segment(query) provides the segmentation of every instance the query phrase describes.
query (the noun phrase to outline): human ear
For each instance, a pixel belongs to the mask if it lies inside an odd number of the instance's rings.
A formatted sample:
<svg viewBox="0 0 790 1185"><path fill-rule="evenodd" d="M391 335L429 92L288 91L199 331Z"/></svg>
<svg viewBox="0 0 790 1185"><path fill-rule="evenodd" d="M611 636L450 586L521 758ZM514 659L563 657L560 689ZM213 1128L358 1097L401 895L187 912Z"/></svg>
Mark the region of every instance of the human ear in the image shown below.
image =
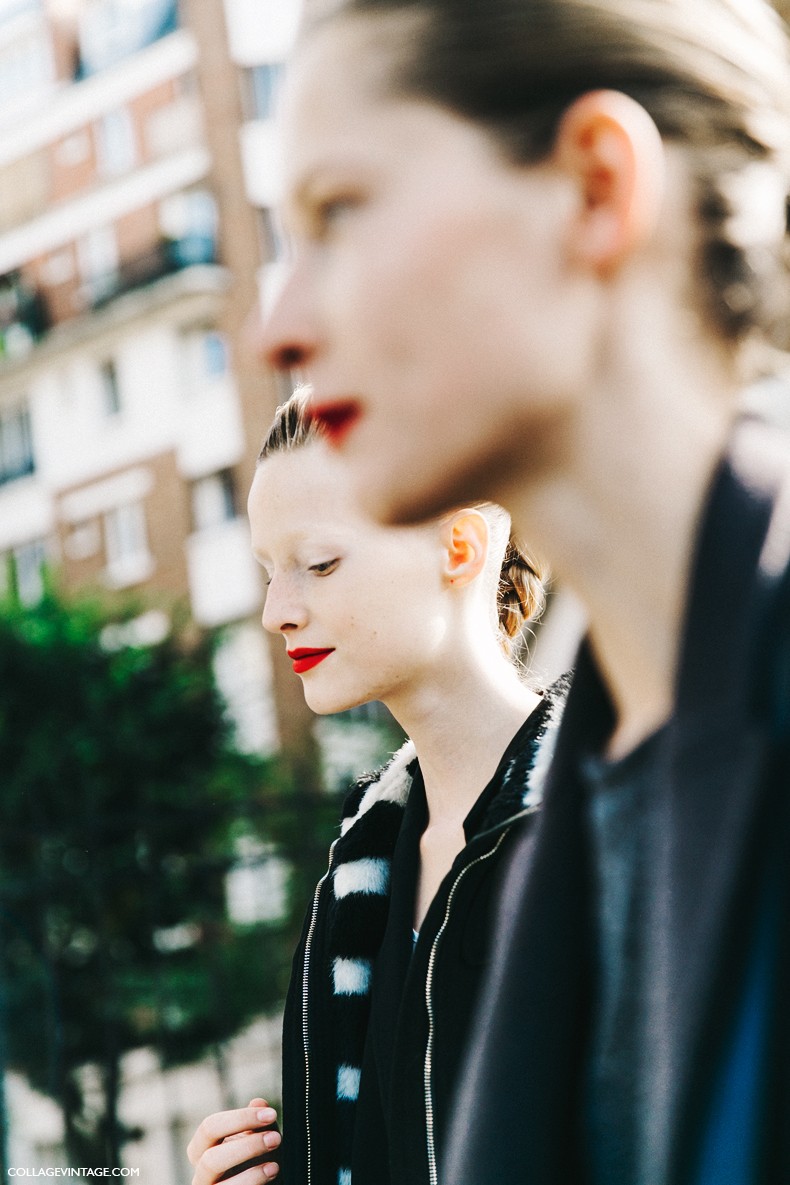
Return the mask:
<svg viewBox="0 0 790 1185"><path fill-rule="evenodd" d="M561 120L555 143L554 159L579 185L581 201L570 232L570 247L575 260L604 276L613 272L640 246L650 238L658 222L665 182L665 154L660 134L648 112L630 97L616 91L597 91L584 94L570 106Z"/></svg>
<svg viewBox="0 0 790 1185"><path fill-rule="evenodd" d="M442 533L442 540L444 548L444 558L443 571L448 582L461 586L470 583L484 568L488 553L489 533L488 524L482 514L474 509L463 509L452 514L444 523Z"/></svg>

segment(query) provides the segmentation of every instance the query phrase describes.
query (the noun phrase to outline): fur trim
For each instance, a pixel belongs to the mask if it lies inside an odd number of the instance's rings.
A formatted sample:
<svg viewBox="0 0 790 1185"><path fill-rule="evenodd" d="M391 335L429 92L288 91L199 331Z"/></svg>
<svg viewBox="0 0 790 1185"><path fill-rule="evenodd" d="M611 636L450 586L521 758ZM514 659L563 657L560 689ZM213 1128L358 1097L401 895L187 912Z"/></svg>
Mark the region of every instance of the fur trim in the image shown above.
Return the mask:
<svg viewBox="0 0 790 1185"><path fill-rule="evenodd" d="M370 961L366 959L358 959L336 958L333 962L333 980L334 994L338 996L359 996L366 995L369 991L372 975L372 969Z"/></svg>
<svg viewBox="0 0 790 1185"><path fill-rule="evenodd" d="M351 1185L350 1163L353 1149L355 1114L370 1009L373 969L387 923L392 859L416 768L416 750L409 740L382 770L359 780L345 800L340 837L334 842L331 872L325 881L318 919L320 957L311 964L308 999L329 1002L327 1029L311 1038L321 1044L325 1062L335 1068L314 1089L327 1104L332 1098L333 1114L329 1129L333 1143L338 1185ZM563 707L565 689L556 684L549 688L525 727L488 804L476 834L499 827L537 807L553 747L557 722Z"/></svg>
<svg viewBox="0 0 790 1185"><path fill-rule="evenodd" d="M390 861L380 857L366 857L340 864L336 869L333 877L335 897L340 900L353 893L362 894L384 894L388 892L390 875Z"/></svg>
<svg viewBox="0 0 790 1185"><path fill-rule="evenodd" d="M343 819L341 826L341 835L345 835L352 826L377 803L388 801L404 807L411 786L412 776L409 767L416 759L417 755L413 743L409 740L396 752L391 760L378 775L369 781L354 814Z"/></svg>
<svg viewBox="0 0 790 1185"><path fill-rule="evenodd" d="M339 1100L356 1101L358 1097L361 1077L361 1069L357 1067L348 1065L340 1065L337 1071L337 1096Z"/></svg>
<svg viewBox="0 0 790 1185"><path fill-rule="evenodd" d="M542 801L547 776L554 756L561 720L563 715L571 681L571 673L566 673L551 685L547 714L544 726L538 736L538 744L522 801L524 808L538 807Z"/></svg>

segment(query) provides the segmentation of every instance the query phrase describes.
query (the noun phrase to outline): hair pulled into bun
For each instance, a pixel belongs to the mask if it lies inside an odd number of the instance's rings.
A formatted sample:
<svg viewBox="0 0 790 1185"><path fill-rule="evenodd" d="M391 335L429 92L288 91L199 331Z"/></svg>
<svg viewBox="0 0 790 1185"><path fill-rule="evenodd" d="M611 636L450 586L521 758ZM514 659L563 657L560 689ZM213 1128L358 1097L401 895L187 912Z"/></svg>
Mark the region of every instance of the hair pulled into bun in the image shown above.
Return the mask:
<svg viewBox="0 0 790 1185"><path fill-rule="evenodd" d="M489 526L491 547L489 572L490 588L496 591L496 625L502 646L509 658L516 659L519 639L526 623L538 617L544 608L546 571L544 565L524 548L510 529L510 517L501 506L486 502L477 504L477 509L483 514ZM259 463L276 453L289 452L325 438L323 432L309 412L310 386L300 386L276 411L258 456ZM501 554L502 560L498 573L496 565Z"/></svg>
<svg viewBox="0 0 790 1185"><path fill-rule="evenodd" d="M506 548L499 579L498 607L499 627L505 648L510 654L514 649L526 622L539 616L545 605L545 568L535 557L528 554L511 533Z"/></svg>

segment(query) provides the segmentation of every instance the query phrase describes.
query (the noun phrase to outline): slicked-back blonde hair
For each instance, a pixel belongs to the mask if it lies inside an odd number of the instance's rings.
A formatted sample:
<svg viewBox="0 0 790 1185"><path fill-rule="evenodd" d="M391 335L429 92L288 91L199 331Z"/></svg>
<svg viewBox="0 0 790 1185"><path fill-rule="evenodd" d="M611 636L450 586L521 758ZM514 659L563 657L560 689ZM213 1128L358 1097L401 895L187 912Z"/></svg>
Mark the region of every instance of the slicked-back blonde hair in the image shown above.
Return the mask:
<svg viewBox="0 0 790 1185"><path fill-rule="evenodd" d="M516 657L525 623L539 616L544 604L544 575L541 563L522 546L511 532L510 517L502 507L492 503L481 503L476 507L486 519L489 529L489 549L494 565L498 556L499 570L496 590L497 626L502 648L510 658ZM302 448L323 438L322 430L309 414L310 387L302 387L297 389L287 401L278 407L259 453L258 462L262 462L270 456Z"/></svg>

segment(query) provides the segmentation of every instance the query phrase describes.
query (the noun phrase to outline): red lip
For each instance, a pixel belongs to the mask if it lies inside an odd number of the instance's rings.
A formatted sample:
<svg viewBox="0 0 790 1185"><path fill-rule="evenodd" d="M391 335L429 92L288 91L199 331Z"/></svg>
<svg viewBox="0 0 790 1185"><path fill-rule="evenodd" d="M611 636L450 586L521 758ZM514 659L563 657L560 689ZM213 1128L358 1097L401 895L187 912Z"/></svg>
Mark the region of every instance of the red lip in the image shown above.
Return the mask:
<svg viewBox="0 0 790 1185"><path fill-rule="evenodd" d="M334 652L334 648L315 649L303 648L295 648L297 649L287 651L288 657L292 660L294 672L300 674L310 670L321 662L329 655Z"/></svg>
<svg viewBox="0 0 790 1185"><path fill-rule="evenodd" d="M311 405L311 417L320 424L330 443L336 447L346 438L361 416L361 407L357 401L349 399Z"/></svg>

